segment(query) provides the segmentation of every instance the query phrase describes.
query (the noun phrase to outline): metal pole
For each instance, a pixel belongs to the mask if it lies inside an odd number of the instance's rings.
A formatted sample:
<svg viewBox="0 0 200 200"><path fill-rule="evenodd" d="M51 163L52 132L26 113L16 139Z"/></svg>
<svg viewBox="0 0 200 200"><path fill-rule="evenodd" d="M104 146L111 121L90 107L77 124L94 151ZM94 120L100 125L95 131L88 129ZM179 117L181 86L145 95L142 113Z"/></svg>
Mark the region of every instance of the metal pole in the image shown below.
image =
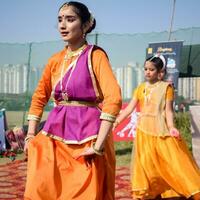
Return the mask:
<svg viewBox="0 0 200 200"><path fill-rule="evenodd" d="M174 16L175 12L175 8L176 0L173 0L173 6L171 18L170 24L169 33L168 41L172 40L171 39L171 35L173 26Z"/></svg>
<svg viewBox="0 0 200 200"><path fill-rule="evenodd" d="M98 33L95 33L95 45L98 45Z"/></svg>
<svg viewBox="0 0 200 200"><path fill-rule="evenodd" d="M27 104L29 92L29 85L30 69L31 54L32 48L32 43L30 43L29 46L29 53L28 57L27 70L27 74L26 81L27 79L26 87L25 98L24 105L23 118L22 127L23 125L24 127L26 114Z"/></svg>

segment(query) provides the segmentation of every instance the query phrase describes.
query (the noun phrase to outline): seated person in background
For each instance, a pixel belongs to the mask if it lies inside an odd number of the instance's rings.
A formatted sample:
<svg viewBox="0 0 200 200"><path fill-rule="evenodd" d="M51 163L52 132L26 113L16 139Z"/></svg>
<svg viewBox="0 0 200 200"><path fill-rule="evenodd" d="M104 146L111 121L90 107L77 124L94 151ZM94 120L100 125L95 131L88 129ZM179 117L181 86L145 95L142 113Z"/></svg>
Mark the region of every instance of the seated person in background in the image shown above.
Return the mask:
<svg viewBox="0 0 200 200"><path fill-rule="evenodd" d="M6 139L8 143L9 144L8 149L10 149L14 151L19 151L17 150L23 151L24 147L24 140L27 134L28 126L29 125L25 125L21 127L16 126L12 129L6 131L5 133ZM45 121L44 121L40 122L40 123L38 127L37 133L42 129L45 123Z"/></svg>

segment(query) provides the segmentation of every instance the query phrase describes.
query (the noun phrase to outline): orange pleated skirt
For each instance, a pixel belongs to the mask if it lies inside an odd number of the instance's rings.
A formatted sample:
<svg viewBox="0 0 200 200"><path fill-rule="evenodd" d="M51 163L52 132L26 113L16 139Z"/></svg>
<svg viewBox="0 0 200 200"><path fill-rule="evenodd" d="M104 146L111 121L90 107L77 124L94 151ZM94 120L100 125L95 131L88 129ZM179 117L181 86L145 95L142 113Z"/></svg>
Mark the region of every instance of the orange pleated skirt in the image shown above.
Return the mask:
<svg viewBox="0 0 200 200"><path fill-rule="evenodd" d="M158 137L146 134L139 130L137 130L137 134L135 140L135 147L133 156L132 161L133 161L131 170L132 174L131 176L132 194L134 198L154 198L159 195L162 195L163 198L169 198L171 194L171 196L179 196L189 197L200 192L200 170L188 149L184 140L183 139L179 140L173 137Z"/></svg>
<svg viewBox="0 0 200 200"><path fill-rule="evenodd" d="M115 155L112 135L108 136L105 146L105 152L104 156L96 156L89 167L86 164L83 158L76 160L72 157L79 154L85 148L91 145L91 141L88 142L81 145L67 145L59 141L39 133L34 139L30 141L28 152L28 162L26 186L24 196L24 200L97 200L114 200L115 174Z"/></svg>

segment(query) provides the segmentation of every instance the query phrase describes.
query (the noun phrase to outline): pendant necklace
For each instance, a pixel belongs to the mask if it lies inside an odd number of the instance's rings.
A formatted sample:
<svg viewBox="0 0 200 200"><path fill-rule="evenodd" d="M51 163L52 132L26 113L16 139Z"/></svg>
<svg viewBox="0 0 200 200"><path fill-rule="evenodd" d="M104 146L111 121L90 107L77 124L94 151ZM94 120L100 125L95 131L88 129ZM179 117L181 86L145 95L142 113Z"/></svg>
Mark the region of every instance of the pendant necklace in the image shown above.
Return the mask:
<svg viewBox="0 0 200 200"><path fill-rule="evenodd" d="M69 100L69 96L67 92L67 87L69 83L69 81L75 68L77 60L78 60L78 58L81 54L85 48L86 46L86 44L85 44L77 50L75 51L70 51L65 55L63 64L62 65L60 81L60 84L61 94L64 101L68 101ZM75 56L79 56L69 65L68 70L72 69L71 70L69 76L65 85L65 87L66 91L63 90L63 78L64 70L66 63L67 60L72 58L73 57Z"/></svg>
<svg viewBox="0 0 200 200"><path fill-rule="evenodd" d="M160 81L159 81L156 83L151 87L150 84L146 83L148 82L145 83L144 98L145 103L149 103L150 100L153 92L159 85L160 83Z"/></svg>

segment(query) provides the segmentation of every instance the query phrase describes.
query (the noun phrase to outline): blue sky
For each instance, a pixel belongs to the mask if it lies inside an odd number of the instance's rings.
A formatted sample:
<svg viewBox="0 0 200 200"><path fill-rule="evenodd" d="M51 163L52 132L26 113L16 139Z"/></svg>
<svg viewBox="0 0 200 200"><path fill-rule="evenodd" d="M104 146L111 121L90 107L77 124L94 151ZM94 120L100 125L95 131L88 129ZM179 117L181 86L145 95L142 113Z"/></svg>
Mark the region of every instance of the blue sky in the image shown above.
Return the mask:
<svg viewBox="0 0 200 200"><path fill-rule="evenodd" d="M85 3L94 15L97 21L97 26L95 31L101 33L116 33L120 34L127 33L131 34L136 33L158 32L165 31L169 29L173 0L82 0L81 2ZM11 43L15 42L19 43L30 42L50 41L59 40L60 37L56 27L57 23L57 14L58 8L66 1L60 0L1 0L0 5L0 42L7 42ZM200 0L176 0L176 6L173 30L176 30L180 28L195 27L200 27L200 14L199 10L200 6Z"/></svg>

